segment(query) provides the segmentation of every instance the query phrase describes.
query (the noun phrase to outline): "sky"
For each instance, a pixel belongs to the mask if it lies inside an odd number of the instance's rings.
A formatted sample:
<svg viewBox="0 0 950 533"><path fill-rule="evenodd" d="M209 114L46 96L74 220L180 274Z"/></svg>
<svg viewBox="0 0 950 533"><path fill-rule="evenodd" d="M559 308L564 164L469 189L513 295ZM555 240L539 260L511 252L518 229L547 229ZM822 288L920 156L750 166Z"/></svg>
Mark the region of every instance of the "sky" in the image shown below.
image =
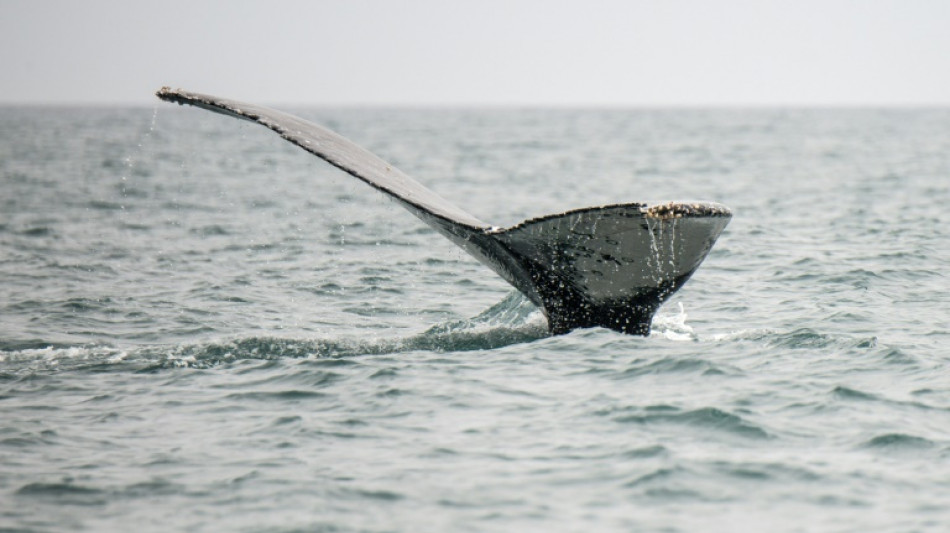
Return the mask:
<svg viewBox="0 0 950 533"><path fill-rule="evenodd" d="M304 105L513 106L950 106L950 0L316 0L222 1L200 0L0 0L0 104L152 104L155 90L164 85L266 104Z"/></svg>

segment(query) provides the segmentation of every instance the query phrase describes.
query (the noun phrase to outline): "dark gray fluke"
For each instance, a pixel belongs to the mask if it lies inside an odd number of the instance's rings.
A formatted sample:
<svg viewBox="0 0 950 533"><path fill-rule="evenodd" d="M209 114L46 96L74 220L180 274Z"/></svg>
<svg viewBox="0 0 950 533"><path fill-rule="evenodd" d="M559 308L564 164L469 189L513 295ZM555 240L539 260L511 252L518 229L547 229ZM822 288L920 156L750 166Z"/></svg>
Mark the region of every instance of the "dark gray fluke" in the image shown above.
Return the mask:
<svg viewBox="0 0 950 533"><path fill-rule="evenodd" d="M652 206L636 203L584 208L528 220L508 228L492 227L444 199L367 150L333 132L292 115L260 106L164 87L156 95L163 100L195 106L265 125L283 138L397 199L404 207L500 275L542 309L554 334L565 333L574 329L599 326L630 334L649 335L651 321L658 307L692 276L732 217L727 207L712 203L671 203Z"/></svg>

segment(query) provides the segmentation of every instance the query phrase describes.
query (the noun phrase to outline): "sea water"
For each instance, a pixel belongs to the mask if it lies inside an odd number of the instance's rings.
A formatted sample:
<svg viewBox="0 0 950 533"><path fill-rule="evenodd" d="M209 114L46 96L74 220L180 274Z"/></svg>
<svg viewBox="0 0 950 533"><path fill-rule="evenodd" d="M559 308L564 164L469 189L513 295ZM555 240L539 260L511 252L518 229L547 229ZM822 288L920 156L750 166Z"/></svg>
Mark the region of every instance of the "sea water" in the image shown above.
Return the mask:
<svg viewBox="0 0 950 533"><path fill-rule="evenodd" d="M291 109L360 143L483 221L499 226L578 207L622 202L713 201L730 206L735 216L696 275L660 309L648 338L594 328L550 337L541 313L497 276L379 193L253 124L195 109L159 104L141 109L0 107L0 531L382 532L453 531L946 531L950 517L950 109Z"/></svg>

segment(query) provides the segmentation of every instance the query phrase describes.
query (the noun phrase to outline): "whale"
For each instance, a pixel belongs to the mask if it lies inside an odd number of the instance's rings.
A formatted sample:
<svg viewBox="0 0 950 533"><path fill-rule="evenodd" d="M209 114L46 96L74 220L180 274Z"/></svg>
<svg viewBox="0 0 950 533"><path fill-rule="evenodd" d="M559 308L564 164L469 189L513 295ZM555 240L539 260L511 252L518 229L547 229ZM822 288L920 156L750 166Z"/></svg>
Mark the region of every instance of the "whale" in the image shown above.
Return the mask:
<svg viewBox="0 0 950 533"><path fill-rule="evenodd" d="M509 227L497 227L483 221L450 202L363 147L322 126L272 108L164 86L155 94L163 101L192 106L263 125L291 143L386 194L418 218L500 276L540 309L552 334L564 334L580 328L606 328L630 335L649 335L655 313L697 270L733 216L729 208L714 202L621 203L581 208L532 218Z"/></svg>

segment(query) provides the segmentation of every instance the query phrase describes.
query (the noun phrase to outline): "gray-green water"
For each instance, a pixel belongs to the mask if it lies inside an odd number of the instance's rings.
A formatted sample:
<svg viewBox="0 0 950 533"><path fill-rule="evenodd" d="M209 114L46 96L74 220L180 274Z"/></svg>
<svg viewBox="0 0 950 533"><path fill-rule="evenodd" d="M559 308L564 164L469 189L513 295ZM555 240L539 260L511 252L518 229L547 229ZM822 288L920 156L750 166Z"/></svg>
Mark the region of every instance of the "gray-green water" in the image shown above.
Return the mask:
<svg viewBox="0 0 950 533"><path fill-rule="evenodd" d="M256 126L197 110L161 105L153 109L1 108L0 125L0 531L943 531L950 526L950 229L950 110L300 110L369 148L480 218L498 226L573 207L629 201L706 200L728 204L736 216L694 278L661 310L648 339L593 329L550 338L540 314L496 276L379 194Z"/></svg>

